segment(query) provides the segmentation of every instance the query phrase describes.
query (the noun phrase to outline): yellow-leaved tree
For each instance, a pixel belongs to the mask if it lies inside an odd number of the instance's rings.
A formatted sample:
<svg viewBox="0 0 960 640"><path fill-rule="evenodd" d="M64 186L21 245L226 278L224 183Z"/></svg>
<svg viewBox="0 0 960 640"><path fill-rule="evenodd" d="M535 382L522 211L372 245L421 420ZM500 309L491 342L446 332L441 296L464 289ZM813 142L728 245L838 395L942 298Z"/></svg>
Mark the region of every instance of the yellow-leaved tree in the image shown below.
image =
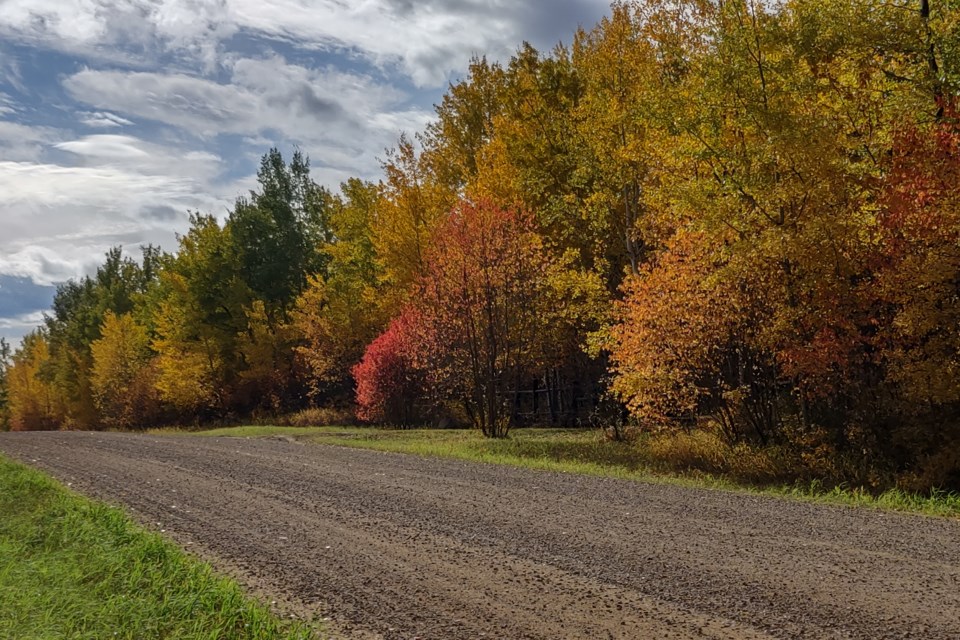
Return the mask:
<svg viewBox="0 0 960 640"><path fill-rule="evenodd" d="M207 335L191 336L187 310L171 299L161 302L156 319L157 335L152 342L152 348L159 354L157 361L158 374L156 387L163 401L168 403L179 413L200 412L216 405L219 397L218 384L222 362L215 344Z"/></svg>
<svg viewBox="0 0 960 640"><path fill-rule="evenodd" d="M239 381L248 406L256 410L278 412L291 403L296 393L296 378L294 350L297 334L295 327L279 319L270 317L263 301L257 300L245 311L247 328L237 335L237 347L243 362L243 368L239 373Z"/></svg>
<svg viewBox="0 0 960 640"><path fill-rule="evenodd" d="M17 352L12 356L12 364L7 371L10 423L12 430L18 431L56 429L63 419L62 403L55 388L46 374L49 368L50 358L49 346L44 332L36 331L26 336Z"/></svg>
<svg viewBox="0 0 960 640"><path fill-rule="evenodd" d="M145 328L135 322L131 314L117 315L108 311L101 327L101 338L90 344L93 361L91 381L95 401L104 425L125 429L147 426L155 420L159 411L159 398L155 387L156 371L149 346L150 338Z"/></svg>

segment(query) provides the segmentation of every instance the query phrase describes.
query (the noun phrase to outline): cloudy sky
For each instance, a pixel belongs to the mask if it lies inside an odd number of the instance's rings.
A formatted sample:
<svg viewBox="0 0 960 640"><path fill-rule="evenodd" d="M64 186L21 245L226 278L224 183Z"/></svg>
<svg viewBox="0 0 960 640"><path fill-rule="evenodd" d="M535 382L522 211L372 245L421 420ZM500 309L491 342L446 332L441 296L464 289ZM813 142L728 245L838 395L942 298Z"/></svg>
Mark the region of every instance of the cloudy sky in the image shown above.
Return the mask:
<svg viewBox="0 0 960 640"><path fill-rule="evenodd" d="M378 178L378 160L402 131L421 131L448 83L461 75L473 53L506 60L524 39L545 50L560 40L567 42L578 25L591 26L607 11L608 0L67 0L0 0L0 335L15 342L41 320L56 283L91 272L109 247L120 245L133 254L146 242L173 250L175 233L185 229L188 209L224 214L236 196L252 186L258 158L273 145L287 154L297 145L310 156L316 178L333 189L346 177Z"/></svg>

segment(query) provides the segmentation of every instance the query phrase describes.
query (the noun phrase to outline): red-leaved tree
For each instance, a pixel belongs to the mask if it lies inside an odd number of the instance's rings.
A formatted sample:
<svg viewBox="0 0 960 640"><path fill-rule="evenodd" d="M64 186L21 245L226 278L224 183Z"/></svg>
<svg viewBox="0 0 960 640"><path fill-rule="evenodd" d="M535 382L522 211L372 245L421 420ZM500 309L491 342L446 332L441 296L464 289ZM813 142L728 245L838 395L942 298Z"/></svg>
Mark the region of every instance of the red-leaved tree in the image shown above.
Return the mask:
<svg viewBox="0 0 960 640"><path fill-rule="evenodd" d="M463 401L471 420L488 437L503 437L508 433L515 393L524 376L538 364L537 332L542 329L542 315L550 263L534 230L532 216L520 210L501 207L489 200L469 201L464 200L452 211L437 232L416 302L423 322L419 353L437 388Z"/></svg>
<svg viewBox="0 0 960 640"><path fill-rule="evenodd" d="M904 127L894 139L894 149L881 200L879 269L875 281L875 290L881 302L892 311L892 320L880 332L880 346L889 363L889 377L897 383L912 402L924 406L960 403L960 385L956 373L960 368L960 334L957 330L957 319L960 315L960 157L960 129L955 108L949 108L945 121L923 127Z"/></svg>
<svg viewBox="0 0 960 640"><path fill-rule="evenodd" d="M391 321L387 329L368 346L361 361L351 369L356 385L357 416L362 420L399 426L410 426L416 424L422 416L418 410L418 402L424 395L424 378L422 370L417 368L415 358L417 325L420 314L412 307L406 307L397 318Z"/></svg>

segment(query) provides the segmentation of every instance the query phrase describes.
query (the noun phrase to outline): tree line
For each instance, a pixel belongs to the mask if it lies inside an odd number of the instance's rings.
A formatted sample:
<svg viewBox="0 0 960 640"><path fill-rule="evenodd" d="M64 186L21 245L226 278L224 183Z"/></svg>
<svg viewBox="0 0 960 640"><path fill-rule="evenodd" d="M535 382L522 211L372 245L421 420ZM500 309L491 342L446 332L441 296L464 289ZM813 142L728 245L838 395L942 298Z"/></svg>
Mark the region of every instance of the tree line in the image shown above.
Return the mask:
<svg viewBox="0 0 960 640"><path fill-rule="evenodd" d="M122 427L276 414L325 404L353 403L361 420L402 425L465 421L496 437L520 423L600 421L608 426L663 430L711 429L737 445L783 447L807 459L843 460L850 481L877 485L899 476L918 486L960 486L960 128L957 105L960 62L960 9L945 0L784 0L640 0L613 4L609 17L546 53L524 44L506 64L474 58L464 79L450 86L427 129L388 152L379 183L350 179L334 194L311 180L308 161L297 152L288 164L275 149L262 158L257 190L238 200L224 222L196 213L173 255L148 247L139 261L112 250L95 275L60 286L45 326L27 337L5 366L0 392L7 423L14 429Z"/></svg>

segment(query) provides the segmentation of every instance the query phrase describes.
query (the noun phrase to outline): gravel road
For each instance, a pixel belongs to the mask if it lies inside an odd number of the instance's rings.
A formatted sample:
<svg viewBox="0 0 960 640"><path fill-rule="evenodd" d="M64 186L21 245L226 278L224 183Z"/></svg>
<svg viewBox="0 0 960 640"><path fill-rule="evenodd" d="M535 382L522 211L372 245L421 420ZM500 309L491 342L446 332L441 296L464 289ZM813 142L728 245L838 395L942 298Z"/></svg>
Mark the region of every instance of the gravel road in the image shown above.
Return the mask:
<svg viewBox="0 0 960 640"><path fill-rule="evenodd" d="M301 614L329 616L335 632L355 638L633 638L960 638L960 522L792 502L774 498L577 476L283 441L63 432L55 433L0 433L0 451L47 471L81 492L125 507L139 519L234 574L260 594L271 594Z"/></svg>

